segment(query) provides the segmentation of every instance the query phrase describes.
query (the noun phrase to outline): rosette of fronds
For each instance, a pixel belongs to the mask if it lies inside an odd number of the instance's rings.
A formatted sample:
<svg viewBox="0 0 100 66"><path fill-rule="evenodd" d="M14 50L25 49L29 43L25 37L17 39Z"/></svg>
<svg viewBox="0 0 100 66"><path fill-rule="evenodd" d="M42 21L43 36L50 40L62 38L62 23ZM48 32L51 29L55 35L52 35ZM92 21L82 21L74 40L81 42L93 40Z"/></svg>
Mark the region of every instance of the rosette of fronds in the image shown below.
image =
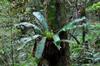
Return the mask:
<svg viewBox="0 0 100 66"><path fill-rule="evenodd" d="M31 27L34 31L35 34L32 35L34 36L21 38L23 44L23 41L26 45L29 41L35 40L36 40L36 42L35 45L37 43L36 47L35 56L36 57L39 59L40 57L41 59L46 43L47 43L54 44L58 50L61 48L61 43L62 41L69 42L71 41L69 40L64 39L66 40L64 40L60 39L59 34L60 32L64 31L64 32L75 29L76 28L80 28L87 25L86 24L86 23L81 24L77 24L83 21L84 20L86 20L86 18L84 17L77 19L74 20L64 25L63 28L62 28L56 33L55 33L51 30L50 30L46 19L42 14L41 12L33 12L34 18L35 16L38 21L38 23L36 24L34 24L26 22L21 23L17 24L16 25L17 28L22 30L26 30L28 28L26 27ZM38 42L36 39L40 38L42 39L38 39L40 40ZM49 42L51 41L47 42L49 41L47 40L52 40L52 43Z"/></svg>

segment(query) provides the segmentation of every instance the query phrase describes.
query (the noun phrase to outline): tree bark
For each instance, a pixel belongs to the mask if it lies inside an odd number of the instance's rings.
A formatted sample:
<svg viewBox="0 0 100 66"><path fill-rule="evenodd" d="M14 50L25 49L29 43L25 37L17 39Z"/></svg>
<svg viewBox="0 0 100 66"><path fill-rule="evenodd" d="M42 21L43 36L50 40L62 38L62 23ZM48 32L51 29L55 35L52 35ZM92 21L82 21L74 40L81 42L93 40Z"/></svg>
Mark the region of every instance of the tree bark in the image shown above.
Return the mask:
<svg viewBox="0 0 100 66"><path fill-rule="evenodd" d="M47 10L48 18L49 26L52 28L50 29L54 28L53 31L56 32L65 24L61 21L64 19L63 16L64 13L61 11L65 9L62 8L62 3L64 6L63 0L54 0L56 1L52 1L49 3L50 5L48 5ZM70 50L69 43L66 43L62 42L61 45L62 49L61 47L60 52L61 56L58 58L60 59L58 63L56 63L58 64L53 66L70 66ZM67 39L68 37L68 33L66 32L62 32L59 34L61 40L62 39ZM51 8L50 4L51 5L52 3L53 8ZM53 17L52 19L50 18ZM52 14L52 15L51 16L51 14Z"/></svg>
<svg viewBox="0 0 100 66"><path fill-rule="evenodd" d="M71 66L70 63L70 48L69 43L65 42L61 42L61 50L60 48L61 55L60 60L58 64L58 66ZM67 32L62 32L59 34L61 40L62 39L67 39L68 37L67 33L68 34Z"/></svg>
<svg viewBox="0 0 100 66"><path fill-rule="evenodd" d="M70 50L69 43L63 42L61 42L61 47L60 52L61 54L60 61L59 61L57 66L70 66L70 52L69 48ZM63 3L63 1L61 0L56 0L55 6L56 10L56 22L58 22L59 26L60 29L62 27L64 23L62 23L62 19L63 21L62 17L62 13L64 13L60 10L62 10L62 7L61 7ZM62 39L67 39L68 37L68 33L66 32L62 32L59 34L61 40Z"/></svg>

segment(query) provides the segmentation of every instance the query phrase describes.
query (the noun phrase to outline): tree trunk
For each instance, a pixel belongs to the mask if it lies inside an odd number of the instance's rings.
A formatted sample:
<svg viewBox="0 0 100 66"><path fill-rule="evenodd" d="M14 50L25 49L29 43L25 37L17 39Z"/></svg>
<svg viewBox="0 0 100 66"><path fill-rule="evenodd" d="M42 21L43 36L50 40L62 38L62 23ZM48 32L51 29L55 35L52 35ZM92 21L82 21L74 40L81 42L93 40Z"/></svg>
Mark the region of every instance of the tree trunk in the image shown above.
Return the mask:
<svg viewBox="0 0 100 66"><path fill-rule="evenodd" d="M65 42L62 42L61 45L61 49L60 50L61 54L60 61L58 64L58 66L70 66L70 48L69 43ZM68 37L67 32L62 32L59 34L61 40L62 39L67 39L67 35Z"/></svg>
<svg viewBox="0 0 100 66"><path fill-rule="evenodd" d="M60 60L57 66L70 66L70 52L69 48L70 50L69 43L62 42L61 45L62 48L60 49L61 55ZM63 4L62 0L56 0L56 20L60 26L60 29L62 27L64 23L62 23L62 13L64 12L61 12L62 8L61 5ZM68 32L62 32L59 34L61 40L62 39L67 39L68 38L67 33Z"/></svg>
<svg viewBox="0 0 100 66"><path fill-rule="evenodd" d="M62 16L63 16L62 13L63 15L62 8L63 0L54 0L56 1L52 1L52 2L55 7L52 9L49 4L48 9L48 11L49 15L48 13L49 18L48 16L49 22L53 21L55 21L51 23L51 25L55 23L57 25L53 25L53 27L57 28L53 30L56 31L58 31L63 25L65 23L62 23L62 19L63 21ZM62 42L61 45L62 48L60 50L61 56L59 57L60 59L56 66L70 66L70 52L69 48L70 50L69 43L66 43ZM60 36L60 39L67 39L68 38L67 34L69 33L66 32L61 32L59 36ZM49 19L50 16L51 18L50 13L54 13L56 15L51 16L55 18L52 20ZM50 4L51 4L51 3L50 2ZM54 10L53 11L53 9L54 9ZM51 27L51 26L50 25L50 27ZM58 27L59 27L59 28L58 29Z"/></svg>

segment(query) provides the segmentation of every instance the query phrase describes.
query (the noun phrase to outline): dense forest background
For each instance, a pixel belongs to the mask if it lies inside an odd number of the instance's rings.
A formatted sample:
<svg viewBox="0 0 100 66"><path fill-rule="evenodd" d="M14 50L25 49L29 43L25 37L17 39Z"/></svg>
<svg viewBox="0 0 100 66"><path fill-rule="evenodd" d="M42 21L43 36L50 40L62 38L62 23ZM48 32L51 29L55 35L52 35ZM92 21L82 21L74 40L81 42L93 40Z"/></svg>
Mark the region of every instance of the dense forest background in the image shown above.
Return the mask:
<svg viewBox="0 0 100 66"><path fill-rule="evenodd" d="M37 11L42 13L47 21L49 26L50 26L50 30L54 33L61 29L64 24L69 23L75 21L73 20L79 21L81 20L80 17L85 17L86 19L85 24L86 29L81 28L85 26L83 25L79 27L78 24L82 25L80 24L82 23L75 23L76 26L71 25L73 24L72 23L68 25L70 26L64 27L68 33L68 37L66 41L69 43L69 52L66 53L70 54L70 58L70 62L71 66L100 66L100 1L98 0L0 0L0 66L37 66L40 60L35 57L33 57L32 53L35 42L35 40L30 40L30 36L32 36L34 35L34 31L32 29L28 29L25 34L22 33L21 30L18 29L14 26L23 22L25 22L35 24L39 26L39 28L41 28L41 24L38 24L39 20L38 21L32 13ZM52 34L50 32L49 37L47 33L46 36L48 36L50 39ZM85 37L83 37L84 33L85 30ZM21 38L26 37L28 38L23 39ZM59 45L56 46L59 48ZM40 20L41 21L42 17ZM27 29L23 29L26 30L27 30ZM63 35L65 34L60 34ZM81 16L80 14L81 12ZM45 61L44 63L46 63ZM46 64L45 66L47 66ZM67 66L66 64L65 66Z"/></svg>

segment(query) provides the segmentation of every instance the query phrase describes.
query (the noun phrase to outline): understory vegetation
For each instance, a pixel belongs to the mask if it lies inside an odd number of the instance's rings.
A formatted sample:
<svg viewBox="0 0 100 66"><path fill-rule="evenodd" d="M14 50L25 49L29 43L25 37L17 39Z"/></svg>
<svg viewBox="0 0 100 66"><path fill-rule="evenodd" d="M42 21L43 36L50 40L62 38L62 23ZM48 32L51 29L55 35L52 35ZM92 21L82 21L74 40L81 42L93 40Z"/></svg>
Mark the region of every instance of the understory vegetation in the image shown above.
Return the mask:
<svg viewBox="0 0 100 66"><path fill-rule="evenodd" d="M0 66L100 66L100 1L98 0L0 0Z"/></svg>

